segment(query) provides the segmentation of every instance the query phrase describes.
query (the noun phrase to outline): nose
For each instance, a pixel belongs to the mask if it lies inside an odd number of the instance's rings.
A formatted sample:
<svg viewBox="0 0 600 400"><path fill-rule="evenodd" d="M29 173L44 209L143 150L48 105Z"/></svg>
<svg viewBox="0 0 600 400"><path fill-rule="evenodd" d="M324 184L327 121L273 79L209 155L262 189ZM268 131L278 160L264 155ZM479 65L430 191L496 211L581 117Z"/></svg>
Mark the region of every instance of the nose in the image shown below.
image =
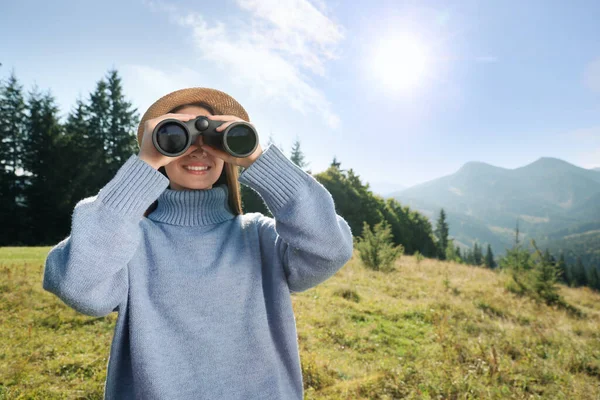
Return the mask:
<svg viewBox="0 0 600 400"><path fill-rule="evenodd" d="M193 149L189 154L194 157L207 157L208 154L199 146L201 145L197 145L198 141L195 142L197 143L194 143Z"/></svg>
<svg viewBox="0 0 600 400"><path fill-rule="evenodd" d="M196 139L196 140L193 144L197 145L199 147L204 144L203 138L200 134Z"/></svg>

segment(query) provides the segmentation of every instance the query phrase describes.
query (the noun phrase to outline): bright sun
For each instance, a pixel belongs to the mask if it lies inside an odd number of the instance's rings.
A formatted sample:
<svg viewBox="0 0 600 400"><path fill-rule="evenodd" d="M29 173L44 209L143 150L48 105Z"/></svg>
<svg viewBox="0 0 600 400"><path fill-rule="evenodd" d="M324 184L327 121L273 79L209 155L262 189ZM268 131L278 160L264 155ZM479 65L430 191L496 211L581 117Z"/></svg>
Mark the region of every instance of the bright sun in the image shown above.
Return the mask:
<svg viewBox="0 0 600 400"><path fill-rule="evenodd" d="M409 36L400 36L395 38L381 39L376 46L374 55L371 65L376 76L384 84L391 89L405 91L412 89L421 84L429 66L429 58L425 48L417 39Z"/></svg>

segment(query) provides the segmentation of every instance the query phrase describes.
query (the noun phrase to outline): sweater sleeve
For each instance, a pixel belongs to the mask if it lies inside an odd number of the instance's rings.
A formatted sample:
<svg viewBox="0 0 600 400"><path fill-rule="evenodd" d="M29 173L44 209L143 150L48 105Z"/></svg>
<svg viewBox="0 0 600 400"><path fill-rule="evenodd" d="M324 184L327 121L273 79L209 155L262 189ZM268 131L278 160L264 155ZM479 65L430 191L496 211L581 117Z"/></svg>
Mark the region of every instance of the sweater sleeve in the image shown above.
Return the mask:
<svg viewBox="0 0 600 400"><path fill-rule="evenodd" d="M353 252L353 237L348 223L340 216L336 214L333 198L324 186L289 160L275 145L271 144L252 165L240 174L239 181L253 189L261 196L274 217L259 216L258 221L261 243L267 253L272 254L283 267L289 288L291 292L302 292L319 284L332 276L348 262Z"/></svg>
<svg viewBox="0 0 600 400"><path fill-rule="evenodd" d="M116 310L126 298L129 288L127 264L132 258L141 239L141 230L140 223L146 210L168 186L169 179L142 160L134 153L120 168L112 179L94 196L83 199L76 204L73 211L70 235L52 248L48 254L45 263L43 281L43 289L54 294L70 307L81 313L91 316L104 316Z"/></svg>

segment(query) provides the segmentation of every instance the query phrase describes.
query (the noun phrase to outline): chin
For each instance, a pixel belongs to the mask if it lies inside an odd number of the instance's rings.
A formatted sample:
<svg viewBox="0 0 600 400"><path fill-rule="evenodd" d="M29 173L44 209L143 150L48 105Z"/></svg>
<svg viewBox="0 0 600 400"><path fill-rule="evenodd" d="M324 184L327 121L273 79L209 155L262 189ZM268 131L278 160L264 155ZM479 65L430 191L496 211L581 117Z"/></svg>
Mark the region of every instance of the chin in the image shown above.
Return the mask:
<svg viewBox="0 0 600 400"><path fill-rule="evenodd" d="M218 177L213 180L209 177L203 178L189 179L191 178L187 177L176 183L187 190L204 190L214 188L218 179Z"/></svg>

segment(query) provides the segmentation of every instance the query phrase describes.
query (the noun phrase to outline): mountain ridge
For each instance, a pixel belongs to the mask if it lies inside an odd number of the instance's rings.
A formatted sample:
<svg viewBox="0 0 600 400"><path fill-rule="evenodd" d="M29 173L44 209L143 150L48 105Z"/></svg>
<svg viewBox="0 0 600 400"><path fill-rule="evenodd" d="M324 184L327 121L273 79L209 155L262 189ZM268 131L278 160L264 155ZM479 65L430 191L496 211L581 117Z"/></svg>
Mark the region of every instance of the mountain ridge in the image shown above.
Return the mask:
<svg viewBox="0 0 600 400"><path fill-rule="evenodd" d="M579 167L561 159L550 157L541 157L533 162L513 169L508 169L477 161L466 163L455 172L391 194L399 202L423 213L434 223L441 208L445 209L450 226L450 235L459 242L469 246L476 241L490 243L495 252L502 253L512 245L515 225L519 221L520 232L527 237L543 238L552 233L587 222L600 221L600 174L596 171ZM600 244L596 253L600 254Z"/></svg>

